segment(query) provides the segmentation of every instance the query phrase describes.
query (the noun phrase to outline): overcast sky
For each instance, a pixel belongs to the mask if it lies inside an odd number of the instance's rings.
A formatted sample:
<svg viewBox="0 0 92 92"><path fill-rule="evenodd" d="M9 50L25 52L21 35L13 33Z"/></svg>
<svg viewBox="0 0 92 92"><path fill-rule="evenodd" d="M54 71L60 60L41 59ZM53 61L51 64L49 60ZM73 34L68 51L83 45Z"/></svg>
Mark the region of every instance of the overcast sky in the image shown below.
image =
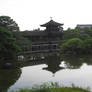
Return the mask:
<svg viewBox="0 0 92 92"><path fill-rule="evenodd" d="M64 27L65 29L68 28L68 27L73 28L78 24L92 24L92 0L0 0L0 16L5 15L9 16L17 22L21 30L30 30L35 29L40 27L39 25L43 24L49 21L51 16L52 17L54 18L52 19L60 23L64 23Z"/></svg>

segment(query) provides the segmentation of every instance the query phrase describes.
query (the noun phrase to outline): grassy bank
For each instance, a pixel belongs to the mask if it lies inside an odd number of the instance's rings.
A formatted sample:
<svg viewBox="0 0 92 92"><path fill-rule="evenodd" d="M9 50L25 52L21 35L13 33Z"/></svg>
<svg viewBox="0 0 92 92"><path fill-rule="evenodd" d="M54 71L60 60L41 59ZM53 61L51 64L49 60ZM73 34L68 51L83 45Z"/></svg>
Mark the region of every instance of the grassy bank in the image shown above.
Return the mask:
<svg viewBox="0 0 92 92"><path fill-rule="evenodd" d="M37 85L32 88L33 89L21 89L18 91L11 91L14 92L90 92L89 89L84 89L79 87L75 87L74 85L71 87L61 87L56 83L52 83L50 84L44 84L39 86Z"/></svg>
<svg viewBox="0 0 92 92"><path fill-rule="evenodd" d="M32 90L24 89L17 91L14 92L90 92L90 91L80 88L73 88L67 87L63 87L61 88L52 88L46 89L42 89L38 90L40 89L36 90Z"/></svg>

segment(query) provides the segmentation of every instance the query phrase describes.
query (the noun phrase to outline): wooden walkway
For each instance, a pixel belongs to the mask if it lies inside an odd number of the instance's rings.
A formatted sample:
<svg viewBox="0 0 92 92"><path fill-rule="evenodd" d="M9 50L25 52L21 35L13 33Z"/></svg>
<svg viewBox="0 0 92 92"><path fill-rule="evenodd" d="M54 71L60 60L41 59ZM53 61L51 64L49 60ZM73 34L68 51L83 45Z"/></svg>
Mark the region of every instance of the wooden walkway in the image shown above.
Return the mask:
<svg viewBox="0 0 92 92"><path fill-rule="evenodd" d="M59 52L61 50L59 49L51 49L47 50L42 50L30 51L26 51L18 53L18 55L22 55L29 54L39 53L43 53L54 52Z"/></svg>

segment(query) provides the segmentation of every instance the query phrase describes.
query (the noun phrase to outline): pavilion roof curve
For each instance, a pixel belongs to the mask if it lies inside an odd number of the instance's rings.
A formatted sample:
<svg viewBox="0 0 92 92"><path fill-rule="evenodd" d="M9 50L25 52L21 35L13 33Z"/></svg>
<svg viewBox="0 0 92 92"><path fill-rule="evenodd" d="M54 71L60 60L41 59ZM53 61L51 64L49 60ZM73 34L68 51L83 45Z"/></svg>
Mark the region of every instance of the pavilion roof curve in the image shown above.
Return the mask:
<svg viewBox="0 0 92 92"><path fill-rule="evenodd" d="M54 26L62 26L64 24L62 23L63 24L53 21L54 20L50 20L50 21L44 24L43 24L39 26L46 27L51 25Z"/></svg>

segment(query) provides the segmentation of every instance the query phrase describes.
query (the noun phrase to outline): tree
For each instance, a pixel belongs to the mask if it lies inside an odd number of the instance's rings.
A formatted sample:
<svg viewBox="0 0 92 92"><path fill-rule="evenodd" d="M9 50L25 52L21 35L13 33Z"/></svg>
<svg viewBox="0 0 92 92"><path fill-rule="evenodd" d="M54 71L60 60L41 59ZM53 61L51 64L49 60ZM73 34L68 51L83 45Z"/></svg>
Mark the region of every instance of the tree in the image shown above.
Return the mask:
<svg viewBox="0 0 92 92"><path fill-rule="evenodd" d="M19 31L19 28L17 23L12 19L10 18L12 17L6 16L0 16L0 26L2 26L13 32L18 31Z"/></svg>
<svg viewBox="0 0 92 92"><path fill-rule="evenodd" d="M7 60L12 60L16 58L16 55L19 49L17 45L16 44L15 39L13 37L12 33L5 28L0 26L0 58L1 62L3 59L4 61Z"/></svg>
<svg viewBox="0 0 92 92"><path fill-rule="evenodd" d="M77 54L82 53L82 51L83 41L81 39L77 38L74 38L70 39L64 42L61 46L61 53L66 54Z"/></svg>
<svg viewBox="0 0 92 92"><path fill-rule="evenodd" d="M12 17L6 16L0 16L0 26L5 27L3 28L9 29L7 30L13 32L13 36L16 40L17 45L19 45L21 49L21 50L26 49L30 49L31 47L31 45L29 44L31 44L29 40L21 35L21 32L19 31L19 27L17 23L12 19L10 18Z"/></svg>
<svg viewBox="0 0 92 92"><path fill-rule="evenodd" d="M31 51L32 47L32 43L31 42L28 38L22 37L16 41L17 45L19 46L21 50L19 51Z"/></svg>
<svg viewBox="0 0 92 92"><path fill-rule="evenodd" d="M84 53L91 54L92 52L92 38L91 37L88 39L84 40L84 47L83 45L84 49Z"/></svg>
<svg viewBox="0 0 92 92"><path fill-rule="evenodd" d="M78 28L74 29L67 28L69 29L64 32L63 33L63 40L65 40L75 38L79 38L83 40L84 40L90 37L90 34L89 36L90 33L88 35L88 31L85 31L85 32L82 30ZM92 34L92 29L91 32Z"/></svg>

